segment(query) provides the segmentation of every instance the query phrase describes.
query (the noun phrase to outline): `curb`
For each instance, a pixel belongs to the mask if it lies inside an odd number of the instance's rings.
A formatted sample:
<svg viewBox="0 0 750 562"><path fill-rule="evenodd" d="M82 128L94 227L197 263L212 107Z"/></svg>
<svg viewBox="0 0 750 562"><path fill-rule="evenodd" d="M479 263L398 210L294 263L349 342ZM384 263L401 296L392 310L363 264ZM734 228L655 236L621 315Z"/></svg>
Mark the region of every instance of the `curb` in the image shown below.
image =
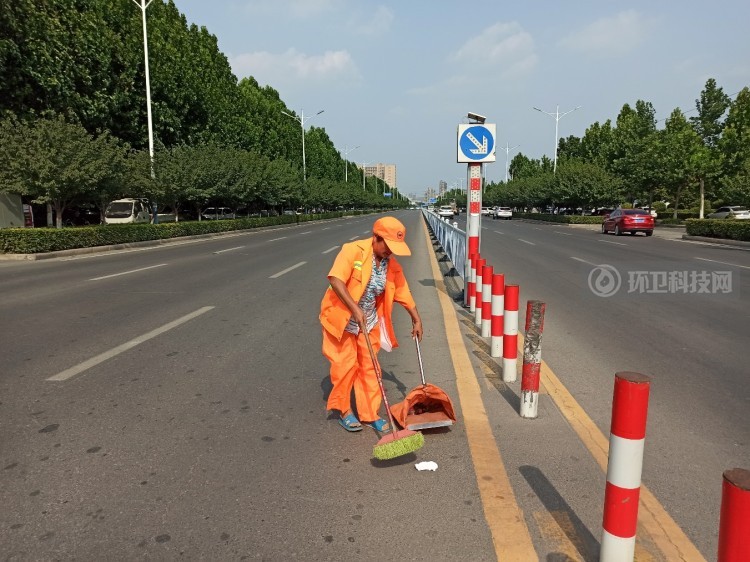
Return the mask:
<svg viewBox="0 0 750 562"><path fill-rule="evenodd" d="M695 241L704 242L728 246L743 248L750 248L750 242L746 241L742 241L727 239L712 238L708 237L688 235L689 234L683 234L682 239L690 241Z"/></svg>

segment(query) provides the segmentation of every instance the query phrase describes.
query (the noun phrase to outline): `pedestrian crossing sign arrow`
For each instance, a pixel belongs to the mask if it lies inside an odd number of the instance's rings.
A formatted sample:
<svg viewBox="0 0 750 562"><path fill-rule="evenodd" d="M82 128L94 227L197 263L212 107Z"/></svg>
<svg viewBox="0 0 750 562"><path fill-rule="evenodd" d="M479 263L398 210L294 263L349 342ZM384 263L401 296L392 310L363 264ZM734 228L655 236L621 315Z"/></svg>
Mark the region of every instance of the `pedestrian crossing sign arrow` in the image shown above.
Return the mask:
<svg viewBox="0 0 750 562"><path fill-rule="evenodd" d="M485 162L493 162L496 160L495 155L495 142L496 124L460 124L458 127L458 140L457 163Z"/></svg>

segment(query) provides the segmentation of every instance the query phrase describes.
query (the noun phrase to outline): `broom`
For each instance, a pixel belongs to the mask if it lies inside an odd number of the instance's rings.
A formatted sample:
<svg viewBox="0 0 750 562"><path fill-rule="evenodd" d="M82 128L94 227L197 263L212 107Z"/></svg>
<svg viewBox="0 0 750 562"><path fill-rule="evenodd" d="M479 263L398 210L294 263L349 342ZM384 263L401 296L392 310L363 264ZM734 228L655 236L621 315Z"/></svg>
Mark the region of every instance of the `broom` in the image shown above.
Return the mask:
<svg viewBox="0 0 750 562"><path fill-rule="evenodd" d="M395 425L382 381L382 376L379 364L375 356L369 336L365 329L360 332L365 336L370 355L376 374L391 428L391 432L381 438L373 448L373 456L379 460L387 460L399 457L419 450L424 444L424 436L419 432L412 431L407 429L395 431Z"/></svg>

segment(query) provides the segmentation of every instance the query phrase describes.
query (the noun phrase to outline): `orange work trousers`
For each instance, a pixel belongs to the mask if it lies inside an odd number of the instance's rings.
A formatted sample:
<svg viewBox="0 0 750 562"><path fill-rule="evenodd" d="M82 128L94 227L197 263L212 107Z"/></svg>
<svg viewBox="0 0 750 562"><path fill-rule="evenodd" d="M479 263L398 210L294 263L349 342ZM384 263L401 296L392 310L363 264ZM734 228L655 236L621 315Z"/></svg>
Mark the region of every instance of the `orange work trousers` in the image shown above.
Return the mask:
<svg viewBox="0 0 750 562"><path fill-rule="evenodd" d="M327 402L327 409L343 412L351 409L351 391L354 390L357 413L361 421L370 423L380 418L378 413L382 400L376 373L364 338L369 336L376 357L380 347L380 329L377 324L368 335L361 333L357 336L345 331L340 342L324 328L322 350L324 355L330 362L330 378L333 386Z"/></svg>

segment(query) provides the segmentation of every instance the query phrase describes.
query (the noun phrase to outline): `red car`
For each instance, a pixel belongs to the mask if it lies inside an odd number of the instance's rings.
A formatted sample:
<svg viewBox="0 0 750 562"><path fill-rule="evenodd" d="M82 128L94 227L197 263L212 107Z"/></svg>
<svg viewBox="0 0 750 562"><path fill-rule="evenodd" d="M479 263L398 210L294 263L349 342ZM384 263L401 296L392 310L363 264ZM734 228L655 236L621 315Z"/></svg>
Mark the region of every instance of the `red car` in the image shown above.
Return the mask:
<svg viewBox="0 0 750 562"><path fill-rule="evenodd" d="M615 209L609 215L605 216L602 226L602 233L606 234L611 231L617 236L621 235L624 231L633 234L639 232L643 232L647 236L652 236L654 227L654 219L649 212L642 209Z"/></svg>

